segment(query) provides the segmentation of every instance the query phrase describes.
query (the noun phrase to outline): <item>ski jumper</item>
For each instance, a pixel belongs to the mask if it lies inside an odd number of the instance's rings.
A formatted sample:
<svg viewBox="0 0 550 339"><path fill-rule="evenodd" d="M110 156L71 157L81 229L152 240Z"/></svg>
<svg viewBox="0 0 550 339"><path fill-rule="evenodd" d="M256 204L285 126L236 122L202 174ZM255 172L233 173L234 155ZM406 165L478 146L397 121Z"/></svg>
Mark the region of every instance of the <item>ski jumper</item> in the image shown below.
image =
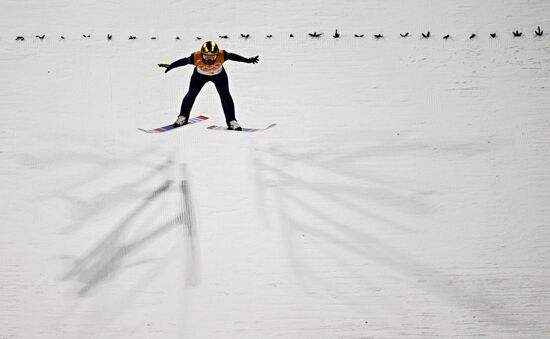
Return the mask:
<svg viewBox="0 0 550 339"><path fill-rule="evenodd" d="M213 82L220 97L227 125L233 120L236 120L235 113L234 103L229 90L228 76L223 66L224 61L230 60L249 63L249 60L239 55L222 50L220 50L217 58L213 64L207 64L203 61L202 56L200 51L194 52L189 56L176 61L170 65L170 69L190 64L194 64L195 68L191 77L188 91L183 99L179 115L189 119L191 109L197 96L205 84L210 81Z"/></svg>

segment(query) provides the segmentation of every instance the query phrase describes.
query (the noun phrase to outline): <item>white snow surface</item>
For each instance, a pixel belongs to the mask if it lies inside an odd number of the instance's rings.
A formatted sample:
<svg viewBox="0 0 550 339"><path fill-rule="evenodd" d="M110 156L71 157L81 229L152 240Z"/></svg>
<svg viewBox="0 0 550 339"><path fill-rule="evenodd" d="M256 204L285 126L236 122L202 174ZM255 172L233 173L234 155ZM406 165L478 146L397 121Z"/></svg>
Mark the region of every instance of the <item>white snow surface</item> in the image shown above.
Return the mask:
<svg viewBox="0 0 550 339"><path fill-rule="evenodd" d="M0 4L0 187L0 338L418 338L435 337L542 338L550 336L550 29L550 1L406 0L334 1L133 1L3 0ZM278 126L265 132L250 134L206 130L207 125L224 123L220 101L213 84L207 84L195 102L192 115L207 114L209 121L167 133L151 136L136 129L160 127L175 120L192 72L192 65L165 73L156 64L186 57L208 39L215 39L223 49L245 56L260 55L260 64L225 63L238 118L243 127L264 127L276 121ZM549 31L539 38L533 32L538 26ZM325 33L318 40L307 36L314 31ZM520 38L511 36L516 29L525 33ZM343 36L332 39L335 28ZM420 37L430 30L431 39Z"/></svg>

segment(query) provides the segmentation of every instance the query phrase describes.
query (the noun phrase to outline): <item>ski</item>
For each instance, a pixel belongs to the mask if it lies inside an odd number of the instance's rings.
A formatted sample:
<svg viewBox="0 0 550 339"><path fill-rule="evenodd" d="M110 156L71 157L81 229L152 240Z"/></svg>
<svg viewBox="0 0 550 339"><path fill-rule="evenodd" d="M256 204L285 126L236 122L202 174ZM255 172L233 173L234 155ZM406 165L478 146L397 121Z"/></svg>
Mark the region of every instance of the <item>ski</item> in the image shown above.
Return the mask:
<svg viewBox="0 0 550 339"><path fill-rule="evenodd" d="M244 128L243 126L242 130L231 130L224 126L214 125L207 127L207 129L216 130L221 130L235 132L252 132L263 131L271 128L276 126L278 124L274 123L264 128Z"/></svg>
<svg viewBox="0 0 550 339"><path fill-rule="evenodd" d="M148 133L160 133L172 130L178 128L197 123L205 120L209 117L202 115L199 116L195 117L189 119L187 124L185 125L175 127L173 126L175 125L171 124L165 126L153 129L147 129L137 128L141 131Z"/></svg>

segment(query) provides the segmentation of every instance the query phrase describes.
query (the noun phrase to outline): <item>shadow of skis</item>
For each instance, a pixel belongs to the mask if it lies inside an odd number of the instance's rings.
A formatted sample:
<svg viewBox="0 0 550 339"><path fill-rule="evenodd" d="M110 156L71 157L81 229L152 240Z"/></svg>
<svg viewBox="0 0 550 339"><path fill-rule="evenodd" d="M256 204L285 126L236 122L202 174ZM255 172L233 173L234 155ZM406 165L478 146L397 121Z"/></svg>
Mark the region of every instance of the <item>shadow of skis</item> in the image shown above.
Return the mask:
<svg viewBox="0 0 550 339"><path fill-rule="evenodd" d="M185 286L197 286L200 280L199 277L200 275L198 263L199 253L198 245L195 238L196 236L196 223L193 210L189 184L188 180L184 179L180 181L180 190L182 202L182 209L179 221L183 228L185 247L186 250L185 255L185 265L184 280ZM185 176L185 168L182 169Z"/></svg>

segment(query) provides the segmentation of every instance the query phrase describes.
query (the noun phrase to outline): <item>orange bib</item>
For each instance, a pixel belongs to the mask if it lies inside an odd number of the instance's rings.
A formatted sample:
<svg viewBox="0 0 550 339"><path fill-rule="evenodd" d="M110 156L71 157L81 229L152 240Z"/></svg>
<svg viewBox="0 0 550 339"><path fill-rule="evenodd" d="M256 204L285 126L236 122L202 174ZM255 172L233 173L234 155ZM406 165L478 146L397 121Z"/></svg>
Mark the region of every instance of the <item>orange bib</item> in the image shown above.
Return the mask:
<svg viewBox="0 0 550 339"><path fill-rule="evenodd" d="M222 70L222 65L224 62L224 51L220 50L217 58L214 63L215 64L210 65L203 62L202 56L200 51L194 52L194 64L196 67L198 72L201 74L210 76L219 74Z"/></svg>

